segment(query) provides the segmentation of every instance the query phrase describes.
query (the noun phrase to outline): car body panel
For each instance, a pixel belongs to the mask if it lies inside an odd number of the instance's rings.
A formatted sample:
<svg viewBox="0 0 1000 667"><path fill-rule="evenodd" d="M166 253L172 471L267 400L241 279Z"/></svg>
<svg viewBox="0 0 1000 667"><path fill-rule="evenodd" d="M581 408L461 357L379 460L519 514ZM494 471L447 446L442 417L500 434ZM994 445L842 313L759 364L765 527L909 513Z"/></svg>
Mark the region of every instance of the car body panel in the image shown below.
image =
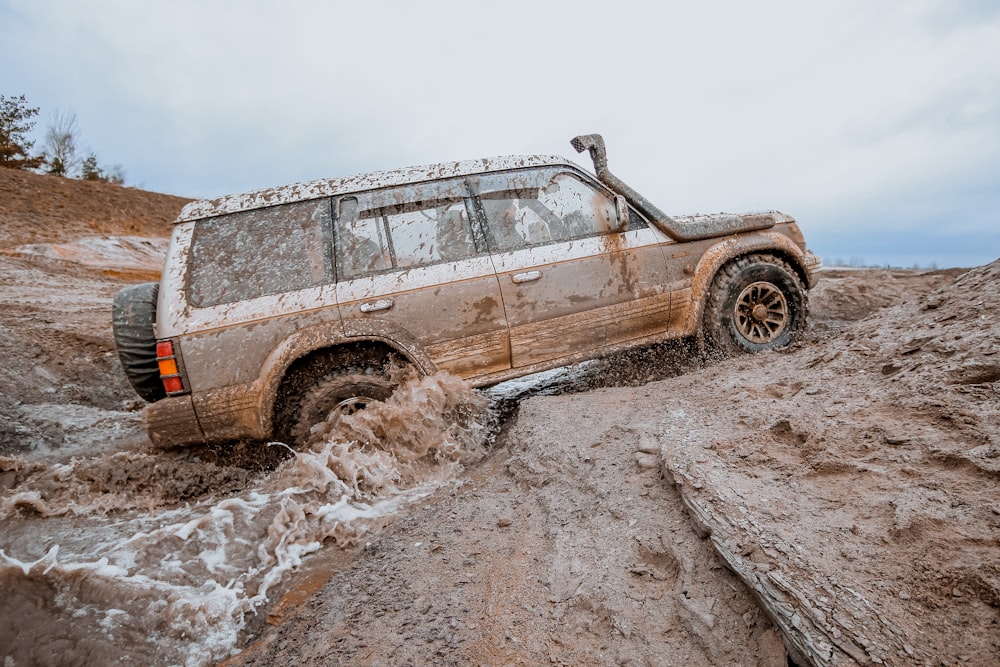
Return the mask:
<svg viewBox="0 0 1000 667"><path fill-rule="evenodd" d="M342 282L337 286L343 319L348 327L358 326L354 320L378 322L380 327L390 323L407 330L417 344L425 349L437 368L465 377L502 370L510 367L510 351L503 305L496 275L489 257L481 256L446 264L415 268L399 272L359 278Z"/></svg>
<svg viewBox="0 0 1000 667"><path fill-rule="evenodd" d="M517 368L565 356L578 349L606 346L660 332L666 328L671 296L665 289L666 268L662 252L649 229L581 239L541 247L496 254L494 258L510 329L512 365ZM526 275L534 279L527 281L518 278Z"/></svg>

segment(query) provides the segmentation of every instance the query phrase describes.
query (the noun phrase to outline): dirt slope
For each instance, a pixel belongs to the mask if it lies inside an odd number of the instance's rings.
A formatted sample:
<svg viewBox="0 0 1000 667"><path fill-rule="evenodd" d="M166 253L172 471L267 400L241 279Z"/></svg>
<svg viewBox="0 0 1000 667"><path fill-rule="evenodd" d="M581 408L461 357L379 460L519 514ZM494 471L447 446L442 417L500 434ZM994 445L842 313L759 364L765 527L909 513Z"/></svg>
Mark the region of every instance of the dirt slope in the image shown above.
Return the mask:
<svg viewBox="0 0 1000 667"><path fill-rule="evenodd" d="M139 402L130 388L117 360L111 331L110 302L115 292L126 283L157 279L171 223L188 199L111 185L42 175L0 168L0 352L6 362L0 368L0 454L43 448L60 449L67 455L75 453L74 444L91 444L84 432L96 423L119 420L118 411L129 410L127 431L136 433Z"/></svg>
<svg viewBox="0 0 1000 667"><path fill-rule="evenodd" d="M826 341L791 354L734 360L672 383L673 396L654 429L666 470L719 552L756 589L790 637L798 637L799 659L816 664L998 664L1000 657L1000 395L1000 317L989 303L1000 288L999 261L960 276L953 284L872 315Z"/></svg>

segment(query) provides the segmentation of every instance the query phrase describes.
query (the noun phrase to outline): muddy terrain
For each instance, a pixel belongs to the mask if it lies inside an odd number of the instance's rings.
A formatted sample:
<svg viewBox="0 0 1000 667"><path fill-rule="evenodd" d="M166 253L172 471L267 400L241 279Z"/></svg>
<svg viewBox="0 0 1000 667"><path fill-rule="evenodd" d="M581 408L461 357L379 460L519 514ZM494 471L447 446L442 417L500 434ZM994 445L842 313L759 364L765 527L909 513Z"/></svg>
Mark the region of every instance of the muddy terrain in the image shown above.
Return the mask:
<svg viewBox="0 0 1000 667"><path fill-rule="evenodd" d="M1000 663L1000 317L991 306L1000 287L1000 261L967 271L826 269L811 297L808 339L786 351L698 364L684 344L667 345L473 393L448 376L413 380L392 402L341 433L319 428L313 453L292 457L276 445L156 452L144 438L136 398L118 366L111 336L110 299L120 286L155 276L170 222L185 200L139 191L0 170L0 484L0 652L7 665L91 663L273 665L326 664L807 665L992 665Z"/></svg>

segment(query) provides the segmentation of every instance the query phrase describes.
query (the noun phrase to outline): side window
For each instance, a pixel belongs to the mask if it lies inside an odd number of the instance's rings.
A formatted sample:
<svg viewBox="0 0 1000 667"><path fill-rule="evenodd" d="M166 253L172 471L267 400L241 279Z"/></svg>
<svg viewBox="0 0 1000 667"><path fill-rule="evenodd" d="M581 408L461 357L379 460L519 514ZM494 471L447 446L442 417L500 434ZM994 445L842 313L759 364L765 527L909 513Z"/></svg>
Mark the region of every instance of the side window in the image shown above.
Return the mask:
<svg viewBox="0 0 1000 667"><path fill-rule="evenodd" d="M229 214L198 221L193 232L187 281L190 303L198 307L207 307L317 286L326 283L332 275L328 254L327 236L331 227L329 200L324 199Z"/></svg>
<svg viewBox="0 0 1000 667"><path fill-rule="evenodd" d="M404 269L463 259L477 254L468 206L469 198L464 183L459 180L407 186L381 191L364 193L340 199L337 222L337 264L340 279L348 279L394 269Z"/></svg>
<svg viewBox="0 0 1000 667"><path fill-rule="evenodd" d="M523 247L571 240L612 231L618 222L614 200L602 191L585 182L574 174L546 169L537 171L491 174L472 179L488 226L491 248L500 251L513 250Z"/></svg>
<svg viewBox="0 0 1000 667"><path fill-rule="evenodd" d="M392 267L390 250L383 220L377 211L368 211L363 214L359 209L359 203L357 197L345 197L340 200L337 221L336 243L337 249L336 255L338 272L341 279L348 279L367 274L383 271Z"/></svg>
<svg viewBox="0 0 1000 667"><path fill-rule="evenodd" d="M550 242L552 238L546 216L550 217L550 213L538 205L537 189L519 189L517 190L504 190L487 193L480 196L480 200L488 225L492 246L499 250L513 250L530 245Z"/></svg>
<svg viewBox="0 0 1000 667"><path fill-rule="evenodd" d="M469 219L464 200L452 201L418 202L388 207L382 210L390 231L397 268L408 268L461 259L475 254Z"/></svg>
<svg viewBox="0 0 1000 667"><path fill-rule="evenodd" d="M561 173L554 176L546 186L539 192L539 201L542 206L551 211L561 223L554 231L554 236L561 240L568 240L613 231L617 223L617 214L614 200L603 192L567 173Z"/></svg>

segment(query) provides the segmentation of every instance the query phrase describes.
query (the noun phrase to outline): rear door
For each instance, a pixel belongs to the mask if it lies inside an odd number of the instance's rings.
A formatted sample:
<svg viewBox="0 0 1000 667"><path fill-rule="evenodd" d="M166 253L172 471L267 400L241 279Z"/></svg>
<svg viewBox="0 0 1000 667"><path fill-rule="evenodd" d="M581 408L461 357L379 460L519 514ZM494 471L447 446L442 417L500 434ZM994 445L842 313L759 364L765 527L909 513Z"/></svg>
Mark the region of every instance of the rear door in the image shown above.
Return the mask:
<svg viewBox="0 0 1000 667"><path fill-rule="evenodd" d="M425 350L439 368L468 379L510 368L508 333L499 285L481 232L473 233L472 199L462 178L434 182L374 191L338 198L336 206L336 260L338 301L347 334L388 339Z"/></svg>
<svg viewBox="0 0 1000 667"><path fill-rule="evenodd" d="M660 239L641 220L619 231L614 195L583 174L566 167L547 167L470 177L478 212L486 220L486 235L500 283L510 334L512 367L592 355L602 348L664 332L668 321L670 297Z"/></svg>

